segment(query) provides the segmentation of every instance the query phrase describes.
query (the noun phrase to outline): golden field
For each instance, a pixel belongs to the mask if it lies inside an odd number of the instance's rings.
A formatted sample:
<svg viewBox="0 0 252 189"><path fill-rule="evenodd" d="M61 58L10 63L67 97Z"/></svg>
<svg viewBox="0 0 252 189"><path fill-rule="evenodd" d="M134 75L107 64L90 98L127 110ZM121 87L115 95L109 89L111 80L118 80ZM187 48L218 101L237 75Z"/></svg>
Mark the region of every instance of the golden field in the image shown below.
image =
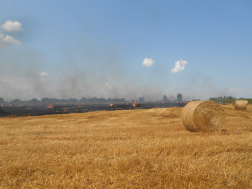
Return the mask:
<svg viewBox="0 0 252 189"><path fill-rule="evenodd" d="M243 111L234 110L231 105L223 105L227 117L224 131L218 132L189 132L183 127L180 117L183 108L170 108L110 111L106 111L32 117L6 117L0 119L0 188L126 188L245 188L252 188L252 105L248 105L247 110Z"/></svg>

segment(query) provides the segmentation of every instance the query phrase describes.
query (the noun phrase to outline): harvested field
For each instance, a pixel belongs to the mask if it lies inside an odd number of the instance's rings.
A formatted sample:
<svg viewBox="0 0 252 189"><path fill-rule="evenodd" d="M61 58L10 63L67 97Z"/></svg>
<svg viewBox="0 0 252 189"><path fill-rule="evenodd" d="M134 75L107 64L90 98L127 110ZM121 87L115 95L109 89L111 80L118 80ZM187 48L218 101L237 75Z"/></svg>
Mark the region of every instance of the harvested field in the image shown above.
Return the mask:
<svg viewBox="0 0 252 189"><path fill-rule="evenodd" d="M183 108L167 108L132 110L123 110L110 112L106 111L82 113L48 115L36 117L32 116L22 117L8 117L0 118L0 188L106 188L239 188L252 188L252 105L248 105L246 110L234 110L232 104L223 106L226 115L225 130L221 132L189 132L183 126L180 118Z"/></svg>

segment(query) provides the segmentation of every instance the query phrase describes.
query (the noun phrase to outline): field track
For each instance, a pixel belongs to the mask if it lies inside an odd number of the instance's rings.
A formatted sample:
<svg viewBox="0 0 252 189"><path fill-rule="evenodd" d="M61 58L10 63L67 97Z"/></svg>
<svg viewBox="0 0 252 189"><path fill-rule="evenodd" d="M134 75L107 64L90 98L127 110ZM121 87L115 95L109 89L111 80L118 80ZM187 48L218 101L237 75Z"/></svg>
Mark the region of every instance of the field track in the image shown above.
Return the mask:
<svg viewBox="0 0 252 189"><path fill-rule="evenodd" d="M199 132L189 132L183 127L180 117L183 108L167 108L111 111L106 111L38 116L14 117L8 117L0 118L0 188L105 188L240 188L252 188L252 105L248 105L247 110L243 111L234 110L232 105L222 105L227 116L224 131L207 133Z"/></svg>

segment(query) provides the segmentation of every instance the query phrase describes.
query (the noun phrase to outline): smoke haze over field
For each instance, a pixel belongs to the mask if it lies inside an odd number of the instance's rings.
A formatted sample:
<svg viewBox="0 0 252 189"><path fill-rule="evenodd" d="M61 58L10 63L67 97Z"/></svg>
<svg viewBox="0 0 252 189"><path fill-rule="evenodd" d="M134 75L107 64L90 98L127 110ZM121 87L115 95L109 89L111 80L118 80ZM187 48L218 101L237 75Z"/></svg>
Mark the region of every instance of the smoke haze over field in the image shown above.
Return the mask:
<svg viewBox="0 0 252 189"><path fill-rule="evenodd" d="M229 95L234 95L225 90L221 90L217 88L210 78L203 78L198 76L187 74L186 78L180 78L178 81L179 84L171 84L171 78L167 77L169 70L151 70L152 67L140 67L140 69L135 69L127 68L121 61L116 52L108 52L107 57L100 53L94 48L92 53L84 51L86 63L78 65L76 60L69 55L64 56L60 61L62 65L67 69L62 68L60 64L48 70L48 66L46 58L31 50L21 51L17 48L15 53L9 53L9 57L2 61L6 64L0 63L0 96L9 101L17 98L23 100L29 100L33 98L41 99L46 97L64 99L74 98L81 99L82 97L113 98L124 98L128 100L144 97L146 101L154 101L162 99L163 95L167 95L169 99L174 100L177 93L182 93L184 100L201 99L208 99L212 96ZM148 59L146 63L154 64L153 60ZM138 65L145 64L139 61ZM2 52L7 51L4 47ZM96 57L91 56L96 53Z"/></svg>
<svg viewBox="0 0 252 189"><path fill-rule="evenodd" d="M238 2L229 3L216 1L212 2L200 2L196 7L193 2L184 1L183 6L178 2L126 1L86 1L73 3L66 1L38 1L31 3L13 0L2 2L0 8L1 15L0 26L0 97L7 101L15 99L28 100L35 98L40 99L45 97L62 99L87 97L108 98L124 98L128 100L144 97L146 101L153 100L161 100L164 94L171 99L175 99L178 92L183 95L183 100L204 99L220 96L252 97L252 89L250 83L252 65L248 60L252 59L250 48L252 41L250 36L252 32L250 3Z"/></svg>
<svg viewBox="0 0 252 189"><path fill-rule="evenodd" d="M17 98L23 100L29 100L33 98L41 99L46 97L64 99L75 98L79 99L83 97L112 98L125 98L129 100L136 99L143 96L147 101L152 100L161 100L163 95L168 95L169 99L174 100L177 93L182 93L183 99L188 100L198 98L203 99L207 99L209 95L216 96L225 95L229 92L219 90L214 84L210 82L211 78L189 77L182 87L174 88L169 89L169 85L162 82L163 78L158 76L153 73L153 77L157 77L161 81L156 84L151 83L150 79L145 79L150 82L141 83L141 80L137 78L137 72L133 72L129 77L125 74L123 69L108 69L99 74L94 71L93 72L86 72L82 70L71 70L67 73L58 71L57 77L42 71L36 70L37 69L30 64L25 67L20 68L20 65L9 65L7 69L1 65L1 73L5 73L7 75L1 74L0 87L1 87L0 96L9 101ZM21 73L16 73L19 71L15 70L15 66L21 69ZM55 73L57 71L53 71L50 73ZM204 90L198 90L199 88Z"/></svg>

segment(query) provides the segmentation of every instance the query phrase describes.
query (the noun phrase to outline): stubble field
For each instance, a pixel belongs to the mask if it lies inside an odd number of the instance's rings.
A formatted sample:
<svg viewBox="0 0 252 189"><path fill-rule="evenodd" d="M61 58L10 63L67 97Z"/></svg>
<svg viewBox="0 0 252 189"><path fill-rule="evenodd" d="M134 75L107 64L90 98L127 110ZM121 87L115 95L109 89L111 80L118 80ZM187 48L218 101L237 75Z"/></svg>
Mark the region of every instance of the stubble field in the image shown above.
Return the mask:
<svg viewBox="0 0 252 189"><path fill-rule="evenodd" d="M183 108L166 108L143 110L130 110L108 111L41 116L35 117L6 117L0 119L0 188L124 188L252 188L252 105L248 106L246 111L235 111L231 105L223 105L227 117L224 131L207 133L199 132L189 132L183 127L180 117Z"/></svg>

